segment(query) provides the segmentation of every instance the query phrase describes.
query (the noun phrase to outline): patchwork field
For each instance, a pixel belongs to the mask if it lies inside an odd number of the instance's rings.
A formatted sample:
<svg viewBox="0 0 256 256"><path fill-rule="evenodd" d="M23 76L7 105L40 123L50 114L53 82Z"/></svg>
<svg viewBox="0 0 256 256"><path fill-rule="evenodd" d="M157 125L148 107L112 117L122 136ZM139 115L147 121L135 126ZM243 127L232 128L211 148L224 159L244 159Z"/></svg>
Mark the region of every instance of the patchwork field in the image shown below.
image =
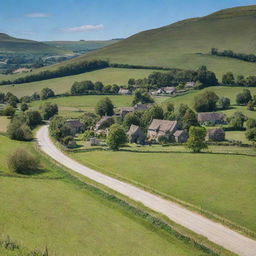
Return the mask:
<svg viewBox="0 0 256 256"><path fill-rule="evenodd" d="M241 149L238 147L212 147L208 150L214 153L208 153L194 154L189 152L181 146L162 148L157 146L155 147L142 147L140 152L135 148L124 148L124 151L115 152L103 150L99 150L71 153L72 157L86 165L101 171L120 176L149 187L155 190L177 198L186 202L191 203L201 208L228 219L251 230L256 231L255 217L256 195L255 183L256 175L256 171L255 167L256 163L255 152L251 149ZM236 155L240 153L248 154L250 150L254 156ZM233 152L233 154L228 154L228 152Z"/></svg>
<svg viewBox="0 0 256 256"><path fill-rule="evenodd" d="M28 148L33 151L32 144L11 141L6 137L0 135L0 180L0 191L1 195L0 202L1 206L0 211L0 236L8 235L15 241L25 247L31 249L43 249L47 246L51 255L61 255L65 256L76 255L156 255L206 256L206 254L187 243L177 239L155 228L148 223L117 205L108 201L88 190L83 189L71 181L51 164L42 158L42 169L48 170L43 174L34 175L28 178L7 177L2 175L9 173L6 164L6 157L18 147L22 146ZM10 256L17 255L12 252L5 250L0 246L0 254Z"/></svg>
<svg viewBox="0 0 256 256"><path fill-rule="evenodd" d="M146 77L155 70L144 69L146 70L140 69L129 69L107 68L100 70L94 71L72 76L68 76L59 78L52 79L40 81L14 85L16 86L8 85L4 86L0 86L0 92L7 92L9 91L19 97L27 95L31 95L34 92L39 92L43 88L48 87L54 90L57 94L69 92L72 85L75 81L93 80L93 82L100 81L106 85L110 84L127 85L127 83L130 78L141 79Z"/></svg>

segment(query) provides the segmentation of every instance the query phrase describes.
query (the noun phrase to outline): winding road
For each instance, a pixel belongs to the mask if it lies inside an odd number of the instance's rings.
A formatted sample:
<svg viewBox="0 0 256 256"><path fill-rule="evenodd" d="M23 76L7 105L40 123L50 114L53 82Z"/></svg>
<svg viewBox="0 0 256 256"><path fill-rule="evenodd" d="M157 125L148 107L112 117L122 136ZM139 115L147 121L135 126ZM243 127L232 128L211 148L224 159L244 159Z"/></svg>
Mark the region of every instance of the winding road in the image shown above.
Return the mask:
<svg viewBox="0 0 256 256"><path fill-rule="evenodd" d="M64 154L54 145L49 137L48 126L46 125L39 129L36 135L40 149L56 161L70 169L112 189L136 201L143 203L146 207L165 215L173 221L207 238L211 241L241 256L256 256L256 241L246 237L228 228L205 217L191 211L177 204L145 191L133 185L121 181L103 174L87 167L73 160Z"/></svg>

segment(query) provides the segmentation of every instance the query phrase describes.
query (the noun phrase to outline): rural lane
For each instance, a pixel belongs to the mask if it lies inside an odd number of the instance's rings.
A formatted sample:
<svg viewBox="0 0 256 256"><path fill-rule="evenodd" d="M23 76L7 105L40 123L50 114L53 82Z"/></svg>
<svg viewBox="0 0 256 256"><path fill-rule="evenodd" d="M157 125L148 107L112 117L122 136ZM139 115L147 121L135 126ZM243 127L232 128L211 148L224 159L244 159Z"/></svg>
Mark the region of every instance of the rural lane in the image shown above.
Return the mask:
<svg viewBox="0 0 256 256"><path fill-rule="evenodd" d="M205 217L191 211L177 204L145 191L133 185L121 181L103 174L87 167L73 160L60 151L53 143L49 137L48 124L39 129L36 135L40 149L56 161L70 169L85 176L118 192L136 201L143 203L146 207L165 215L173 221L207 238L211 241L241 256L256 256L256 241L246 237L228 228Z"/></svg>

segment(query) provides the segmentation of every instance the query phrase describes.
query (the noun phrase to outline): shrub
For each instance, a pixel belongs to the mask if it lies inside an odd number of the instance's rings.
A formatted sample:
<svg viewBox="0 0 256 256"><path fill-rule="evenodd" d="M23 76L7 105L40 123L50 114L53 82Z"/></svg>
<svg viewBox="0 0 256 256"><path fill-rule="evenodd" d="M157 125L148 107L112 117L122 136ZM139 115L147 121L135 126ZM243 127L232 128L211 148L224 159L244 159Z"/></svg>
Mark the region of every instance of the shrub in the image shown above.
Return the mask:
<svg viewBox="0 0 256 256"><path fill-rule="evenodd" d="M43 88L40 93L40 99L43 100L50 98L55 96L55 94L53 90L49 88Z"/></svg>
<svg viewBox="0 0 256 256"><path fill-rule="evenodd" d="M256 119L249 118L246 123L246 127L249 129L254 128L256 128Z"/></svg>
<svg viewBox="0 0 256 256"><path fill-rule="evenodd" d="M55 138L60 141L65 137L71 135L71 130L69 126L66 123L64 118L59 116L56 116L51 119L49 127L50 133L50 135L54 137Z"/></svg>
<svg viewBox="0 0 256 256"><path fill-rule="evenodd" d="M42 123L42 119L41 114L37 111L26 111L25 113L25 117L28 125L31 127L35 127L35 126L40 124Z"/></svg>
<svg viewBox="0 0 256 256"><path fill-rule="evenodd" d="M5 107L3 111L3 115L6 116L12 116L10 117L14 116L15 112L15 108L9 105Z"/></svg>
<svg viewBox="0 0 256 256"><path fill-rule="evenodd" d="M230 126L237 130L242 130L243 128L244 123L247 119L247 117L241 112L235 112L232 116L228 118L228 123L229 121Z"/></svg>
<svg viewBox="0 0 256 256"><path fill-rule="evenodd" d="M252 141L256 141L256 128L252 128L246 131L246 136L248 140Z"/></svg>
<svg viewBox="0 0 256 256"><path fill-rule="evenodd" d="M89 130L85 131L83 135L83 139L84 141L88 141L90 138L94 137L94 132L92 130Z"/></svg>
<svg viewBox="0 0 256 256"><path fill-rule="evenodd" d="M12 120L8 126L7 131L9 138L14 140L27 141L32 140L32 132L29 126L28 126L23 118L16 117L12 119Z"/></svg>
<svg viewBox="0 0 256 256"><path fill-rule="evenodd" d="M121 126L117 124L113 124L110 128L109 133L107 139L107 145L113 150L118 150L120 146L125 144L128 140L127 136L122 126Z"/></svg>
<svg viewBox="0 0 256 256"><path fill-rule="evenodd" d="M222 110L223 108L224 110L229 108L230 106L230 99L226 97L221 97L218 102Z"/></svg>
<svg viewBox="0 0 256 256"><path fill-rule="evenodd" d="M69 135L70 136L67 136L62 139L62 143L66 146L70 148L75 147L76 145L76 143L73 136Z"/></svg>
<svg viewBox="0 0 256 256"><path fill-rule="evenodd" d="M20 107L21 111L26 112L24 111L28 110L29 107L28 104L24 103L22 103Z"/></svg>
<svg viewBox="0 0 256 256"><path fill-rule="evenodd" d="M237 104L240 105L246 105L248 102L252 100L252 96L250 90L246 89L245 88L242 92L242 93L237 94L236 99Z"/></svg>
<svg viewBox="0 0 256 256"><path fill-rule="evenodd" d="M11 171L21 174L30 174L38 170L39 168L39 162L40 164L38 157L36 157L27 152L26 150L22 149L17 149L14 153L9 156L8 161L8 166Z"/></svg>
<svg viewBox="0 0 256 256"><path fill-rule="evenodd" d="M254 101L250 100L247 104L247 109L251 111L254 111Z"/></svg>

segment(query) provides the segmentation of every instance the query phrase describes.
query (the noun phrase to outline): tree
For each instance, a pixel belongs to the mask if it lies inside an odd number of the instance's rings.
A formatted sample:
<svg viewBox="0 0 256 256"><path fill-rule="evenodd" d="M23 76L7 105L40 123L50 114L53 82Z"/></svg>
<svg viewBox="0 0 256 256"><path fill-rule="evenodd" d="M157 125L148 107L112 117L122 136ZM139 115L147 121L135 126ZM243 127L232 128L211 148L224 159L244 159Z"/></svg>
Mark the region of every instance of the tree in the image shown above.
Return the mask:
<svg viewBox="0 0 256 256"><path fill-rule="evenodd" d="M27 124L26 123L23 117L14 117L10 123L7 128L7 133L10 139L14 140L27 141L32 140L32 134L31 130Z"/></svg>
<svg viewBox="0 0 256 256"><path fill-rule="evenodd" d="M0 104L3 104L4 103L5 95L5 94L0 92Z"/></svg>
<svg viewBox="0 0 256 256"><path fill-rule="evenodd" d="M254 101L250 100L247 104L247 109L251 111L254 111Z"/></svg>
<svg viewBox="0 0 256 256"><path fill-rule="evenodd" d="M182 121L186 112L189 108L188 105L181 103L178 107L176 111L176 117L178 121Z"/></svg>
<svg viewBox="0 0 256 256"><path fill-rule="evenodd" d="M250 90L246 89L243 89L242 93L237 94L236 99L237 104L240 105L244 105L248 104L249 101L252 100L252 96Z"/></svg>
<svg viewBox="0 0 256 256"><path fill-rule="evenodd" d="M182 121L182 125L183 129L188 129L192 126L199 126L198 119L197 121L197 116L195 112L189 108L188 108L185 113Z"/></svg>
<svg viewBox="0 0 256 256"><path fill-rule="evenodd" d="M106 97L104 98L103 98L97 103L96 108L96 110L95 108L97 114L101 116L107 115L108 116L112 116L114 113L114 107L111 100L107 97Z"/></svg>
<svg viewBox="0 0 256 256"><path fill-rule="evenodd" d="M122 126L121 126L117 124L113 124L110 128L109 133L107 139L107 144L110 148L110 149L114 150L118 150L120 147L120 146L125 144L128 140L127 136Z"/></svg>
<svg viewBox="0 0 256 256"><path fill-rule="evenodd" d="M141 120L143 113L142 111L135 111L131 112L125 115L123 122L124 127L126 127L128 129L132 124L135 125L140 126L142 121Z"/></svg>
<svg viewBox="0 0 256 256"><path fill-rule="evenodd" d="M28 104L24 103L22 103L20 107L21 111L26 112L24 111L28 110L29 107Z"/></svg>
<svg viewBox="0 0 256 256"><path fill-rule="evenodd" d="M128 85L130 86L135 85L136 82L134 78L130 78L128 81Z"/></svg>
<svg viewBox="0 0 256 256"><path fill-rule="evenodd" d="M3 109L3 115L6 116L10 116L10 117L14 116L15 112L15 108L9 105L7 106Z"/></svg>
<svg viewBox="0 0 256 256"><path fill-rule="evenodd" d="M173 103L169 102L166 104L166 107L167 111L172 112L174 111L174 107Z"/></svg>
<svg viewBox="0 0 256 256"><path fill-rule="evenodd" d="M244 122L248 119L247 118L242 112L235 112L232 116L228 118L228 121L231 127L233 127L235 129L239 130L243 129Z"/></svg>
<svg viewBox="0 0 256 256"><path fill-rule="evenodd" d="M218 97L214 92L210 91L205 91L205 92L196 96L195 95L194 102L194 107L197 112L207 112L214 111L216 108L216 104L219 98Z"/></svg>
<svg viewBox="0 0 256 256"><path fill-rule="evenodd" d="M25 150L23 149L17 149L15 152L8 157L8 166L11 171L21 174L30 174L38 170L40 165L40 163L39 158L32 155Z"/></svg>
<svg viewBox="0 0 256 256"><path fill-rule="evenodd" d="M40 93L40 99L43 100L50 98L55 96L55 94L53 90L49 88L43 88Z"/></svg>
<svg viewBox="0 0 256 256"><path fill-rule="evenodd" d="M153 119L163 119L164 117L164 112L161 106L155 104L154 106L150 108L145 111L144 112L142 118L142 124L145 128L146 127L151 123Z"/></svg>
<svg viewBox="0 0 256 256"><path fill-rule="evenodd" d="M60 116L55 116L51 119L49 127L50 135L57 139L57 140L62 141L62 139L70 135L71 135L71 130L69 126L66 123L64 118Z"/></svg>
<svg viewBox="0 0 256 256"><path fill-rule="evenodd" d="M52 104L48 102L44 103L44 104L40 106L40 110L42 114L42 116L44 120L48 120L55 115L58 114L58 108L57 104Z"/></svg>
<svg viewBox="0 0 256 256"><path fill-rule="evenodd" d="M97 81L94 85L94 89L98 91L102 92L104 88L104 86L102 82Z"/></svg>
<svg viewBox="0 0 256 256"><path fill-rule="evenodd" d="M139 103L145 104L146 103L153 103L154 101L152 97L145 91L141 89L137 89L135 92L133 101L133 105Z"/></svg>
<svg viewBox="0 0 256 256"><path fill-rule="evenodd" d="M248 129L246 132L246 138L251 141L256 141L256 128L250 128L252 129Z"/></svg>
<svg viewBox="0 0 256 256"><path fill-rule="evenodd" d="M223 109L224 110L229 108L230 106L230 99L226 97L221 97L218 102L222 110Z"/></svg>
<svg viewBox="0 0 256 256"><path fill-rule="evenodd" d="M205 142L206 130L205 128L201 127L197 127L191 126L189 130L189 138L187 142L187 147L193 151L194 153L198 153L203 149L207 148L207 143Z"/></svg>
<svg viewBox="0 0 256 256"><path fill-rule="evenodd" d="M85 130L89 130L93 128L91 127L94 127L96 123L98 118L94 113L87 112L85 113L80 117L80 121L83 123L84 127Z"/></svg>
<svg viewBox="0 0 256 256"><path fill-rule="evenodd" d="M42 119L41 115L39 111L26 111L25 114L26 121L28 125L32 128L42 123Z"/></svg>
<svg viewBox="0 0 256 256"><path fill-rule="evenodd" d="M246 123L246 125L247 129L256 128L256 119L249 118Z"/></svg>
<svg viewBox="0 0 256 256"><path fill-rule="evenodd" d="M224 74L223 73L222 79L222 83L225 85L233 85L235 84L235 80L234 76L232 72L228 72Z"/></svg>
<svg viewBox="0 0 256 256"><path fill-rule="evenodd" d="M206 66L202 66L198 69L197 74L197 79L195 79L201 83L202 83L203 87L217 85L218 83L218 81L214 72L208 71Z"/></svg>

